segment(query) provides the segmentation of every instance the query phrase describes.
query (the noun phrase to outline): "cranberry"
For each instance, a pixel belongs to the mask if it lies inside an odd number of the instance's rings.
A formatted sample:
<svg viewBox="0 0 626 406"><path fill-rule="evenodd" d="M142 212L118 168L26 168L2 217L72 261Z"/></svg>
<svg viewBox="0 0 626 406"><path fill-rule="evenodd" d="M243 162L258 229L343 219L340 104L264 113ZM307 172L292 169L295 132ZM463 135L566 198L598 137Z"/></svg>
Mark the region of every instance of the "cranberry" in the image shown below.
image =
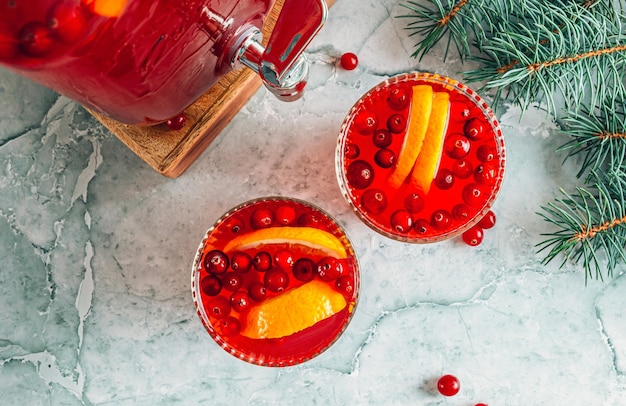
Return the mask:
<svg viewBox="0 0 626 406"><path fill-rule="evenodd" d="M495 226L496 222L496 217L494 212L490 210L485 214L485 216L479 221L478 225L484 229L489 229Z"/></svg>
<svg viewBox="0 0 626 406"><path fill-rule="evenodd" d="M234 292L230 297L230 303L233 309L238 312L243 312L247 310L250 306L251 302L247 292L242 290Z"/></svg>
<svg viewBox="0 0 626 406"><path fill-rule="evenodd" d="M487 196L487 192L484 187L478 184L475 183L466 185L464 188L462 193L463 201L471 207L477 207L483 204L486 200Z"/></svg>
<svg viewBox="0 0 626 406"><path fill-rule="evenodd" d="M374 214L379 214L383 212L387 207L387 199L385 194L382 190L376 189L367 189L361 197L361 203L363 207L368 213Z"/></svg>
<svg viewBox="0 0 626 406"><path fill-rule="evenodd" d="M232 316L229 316L224 319L220 320L220 325L219 323L221 334L225 337L231 337L236 335L240 333L241 329L241 325L238 319Z"/></svg>
<svg viewBox="0 0 626 406"><path fill-rule="evenodd" d="M237 272L241 273L245 273L249 271L252 265L252 259L250 255L244 252L239 251L232 254L231 259L231 269Z"/></svg>
<svg viewBox="0 0 626 406"><path fill-rule="evenodd" d="M374 171L372 167L368 162L362 160L358 160L353 162L348 166L347 173L347 180L351 186L357 189L362 189L366 188L373 182L374 176Z"/></svg>
<svg viewBox="0 0 626 406"><path fill-rule="evenodd" d="M382 168L389 168L395 165L396 161L396 154L392 150L387 148L384 148L377 151L374 157L376 164Z"/></svg>
<svg viewBox="0 0 626 406"><path fill-rule="evenodd" d="M218 319L222 319L226 317L230 314L231 309L231 305L229 301L226 297L222 296L216 296L209 300L206 307L207 312L209 316Z"/></svg>
<svg viewBox="0 0 626 406"><path fill-rule="evenodd" d="M312 280L315 276L316 270L316 265L311 259L307 258L299 258L294 264L292 268L292 273L297 280L304 282L308 282Z"/></svg>
<svg viewBox="0 0 626 406"><path fill-rule="evenodd" d="M497 176L497 169L494 164L488 163L484 163L486 164L481 164L477 166L474 172L474 180L482 184L487 185L491 185L495 184Z"/></svg>
<svg viewBox="0 0 626 406"><path fill-rule="evenodd" d="M458 159L465 157L469 153L471 144L468 138L461 134L456 133L451 135L447 137L444 143L444 150L450 157Z"/></svg>
<svg viewBox="0 0 626 406"><path fill-rule="evenodd" d="M442 168L438 173L435 179L435 184L439 189L444 190L450 189L453 186L455 178L453 173L450 169Z"/></svg>
<svg viewBox="0 0 626 406"><path fill-rule="evenodd" d="M478 225L476 225L466 231L462 234L462 238L465 243L471 246L477 246L483 241L484 233L483 228Z"/></svg>
<svg viewBox="0 0 626 406"><path fill-rule="evenodd" d="M347 52L342 55L340 59L340 63L343 69L348 70L355 70L358 65L358 58L356 54L349 52Z"/></svg>
<svg viewBox="0 0 626 406"><path fill-rule="evenodd" d="M392 141L392 136L389 130L385 129L377 129L374 133L372 137L373 144L379 148L385 148L391 145Z"/></svg>
<svg viewBox="0 0 626 406"><path fill-rule="evenodd" d="M204 266L207 272L212 274L219 275L223 274L228 270L230 263L228 256L223 252L219 250L212 250L205 254L204 261Z"/></svg>
<svg viewBox="0 0 626 406"><path fill-rule="evenodd" d="M360 134L364 135L368 135L373 134L378 124L378 119L375 113L364 110L356 115L354 122L355 127Z"/></svg>
<svg viewBox="0 0 626 406"><path fill-rule="evenodd" d="M469 106L466 102L456 101L455 106L450 112L450 120L456 122L466 122L471 115L471 111Z"/></svg>
<svg viewBox="0 0 626 406"><path fill-rule="evenodd" d="M258 302L265 300L267 293L266 288L264 284L258 281L252 281L248 287L248 294L251 299Z"/></svg>
<svg viewBox="0 0 626 406"><path fill-rule="evenodd" d="M391 215L390 220L391 225L394 230L399 233L407 233L411 230L413 225L413 221L411 215L408 211L404 210L397 210Z"/></svg>
<svg viewBox="0 0 626 406"><path fill-rule="evenodd" d="M392 114L389 118L387 122L387 127L391 133L401 133L406 129L407 121L403 114L395 113L397 114Z"/></svg>
<svg viewBox="0 0 626 406"><path fill-rule="evenodd" d="M281 205L276 210L276 222L281 225L290 225L294 223L296 219L297 215L295 208L291 206L287 205Z"/></svg>
<svg viewBox="0 0 626 406"><path fill-rule="evenodd" d="M284 290L288 286L289 282L289 275L283 270L278 268L274 268L267 271L264 276L264 281L265 287L269 290L273 292L280 292Z"/></svg>
<svg viewBox="0 0 626 406"><path fill-rule="evenodd" d="M440 209L433 212L431 216L431 222L432 226L440 230L445 229L449 225L451 220L451 216L449 212L443 209Z"/></svg>
<svg viewBox="0 0 626 406"><path fill-rule="evenodd" d="M455 205L452 210L452 215L453 219L462 222L468 220L471 213L470 212L470 208L465 204L461 203L456 205Z"/></svg>
<svg viewBox="0 0 626 406"><path fill-rule="evenodd" d="M481 119L475 117L468 120L465 124L463 129L466 136L472 140L476 140L480 139L483 135L485 130L485 125Z"/></svg>
<svg viewBox="0 0 626 406"><path fill-rule="evenodd" d="M346 296L352 296L354 292L354 282L353 278L347 275L343 275L338 278L335 283L335 286L338 291L342 293Z"/></svg>
<svg viewBox="0 0 626 406"><path fill-rule="evenodd" d="M389 96L387 100L390 107L395 110L401 110L407 107L410 101L410 96L405 87L398 86L391 89L389 93Z"/></svg>
<svg viewBox="0 0 626 406"><path fill-rule="evenodd" d="M418 219L415 223L413 228L415 232L419 235L425 235L429 233L431 229L431 226L429 222L424 219Z"/></svg>
<svg viewBox="0 0 626 406"><path fill-rule="evenodd" d="M230 272L225 275L224 279L223 286L226 290L232 291L236 291L237 290L241 287L243 283L243 279L242 275L236 273Z"/></svg>
<svg viewBox="0 0 626 406"><path fill-rule="evenodd" d="M274 263L281 268L287 270L291 269L294 263L294 260L292 252L288 250L280 250L275 253L274 258Z"/></svg>
<svg viewBox="0 0 626 406"><path fill-rule="evenodd" d="M438 390L442 395L447 396L453 396L457 394L460 389L460 385L459 381L455 376L451 375L445 375L440 377L437 383Z"/></svg>
<svg viewBox="0 0 626 406"><path fill-rule="evenodd" d="M69 43L74 43L81 39L85 34L88 28L85 14L82 7L66 2L61 2L52 7L48 14L48 27L53 30L56 35L64 42Z"/></svg>
<svg viewBox="0 0 626 406"><path fill-rule="evenodd" d="M264 251L260 251L254 256L253 261L253 265L256 271L261 272L265 272L269 270L272 266L272 256L268 252Z"/></svg>
<svg viewBox="0 0 626 406"><path fill-rule="evenodd" d="M478 403L473 406L488 406L487 404L483 403Z"/></svg>
<svg viewBox="0 0 626 406"><path fill-rule="evenodd" d="M258 208L251 213L250 221L252 228L257 229L266 228L271 226L274 222L274 215L272 211L266 208Z"/></svg>
<svg viewBox="0 0 626 406"><path fill-rule="evenodd" d="M244 226L242 221L238 218L232 217L225 220L225 228L230 230L232 233L236 234L241 232L242 231Z"/></svg>
<svg viewBox="0 0 626 406"><path fill-rule="evenodd" d="M322 219L318 214L310 212L311 213L305 213L301 215L298 219L298 223L300 226L313 227L321 227L322 223Z"/></svg>
<svg viewBox="0 0 626 406"><path fill-rule="evenodd" d="M23 26L18 35L20 48L25 55L32 57L41 57L47 54L52 50L54 42L52 39L52 32L46 25L40 22L30 22Z"/></svg>
<svg viewBox="0 0 626 406"><path fill-rule="evenodd" d="M353 143L349 143L345 145L344 151L346 158L350 159L354 159L358 157L360 155L360 151L359 146Z"/></svg>
<svg viewBox="0 0 626 406"><path fill-rule="evenodd" d="M320 278L324 281L328 282L333 281L343 275L344 271L342 262L338 259L333 257L327 256L318 261L317 266L317 273Z"/></svg>
<svg viewBox="0 0 626 406"><path fill-rule="evenodd" d="M406 196L404 200L404 207L411 213L415 213L419 212L424 208L425 204L425 199L422 193L412 193Z"/></svg>
<svg viewBox="0 0 626 406"><path fill-rule="evenodd" d="M1 23L0 22L0 58L5 59L12 59L18 55L17 40L15 37L15 35L10 28Z"/></svg>
<svg viewBox="0 0 626 406"><path fill-rule="evenodd" d="M180 130L185 126L187 119L185 113L181 113L171 118L166 121L166 126L172 130Z"/></svg>
<svg viewBox="0 0 626 406"><path fill-rule="evenodd" d="M460 159L455 162L453 168L453 172L456 177L460 179L465 179L471 176L473 172L473 166L469 160L465 159Z"/></svg>
<svg viewBox="0 0 626 406"><path fill-rule="evenodd" d="M222 281L218 277L213 275L209 275L201 279L200 286L201 290L205 295L210 296L215 296L219 294L222 288Z"/></svg>
<svg viewBox="0 0 626 406"><path fill-rule="evenodd" d="M497 152L496 150L493 146L489 145L482 145L478 148L477 152L477 156L480 161L485 162L489 162L494 160L497 156Z"/></svg>

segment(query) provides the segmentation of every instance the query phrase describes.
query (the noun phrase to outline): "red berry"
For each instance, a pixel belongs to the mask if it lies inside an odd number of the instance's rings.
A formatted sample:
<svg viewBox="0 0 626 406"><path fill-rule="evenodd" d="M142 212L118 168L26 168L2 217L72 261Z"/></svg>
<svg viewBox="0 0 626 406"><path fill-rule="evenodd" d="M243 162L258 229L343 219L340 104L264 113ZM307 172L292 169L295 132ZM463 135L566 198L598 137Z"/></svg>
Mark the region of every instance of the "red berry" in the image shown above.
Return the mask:
<svg viewBox="0 0 626 406"><path fill-rule="evenodd" d="M258 281L252 281L248 287L248 294L251 299L255 301L260 302L265 299L267 294L265 285Z"/></svg>
<svg viewBox="0 0 626 406"><path fill-rule="evenodd" d="M340 61L342 68L346 70L354 70L358 65L358 57L354 53L348 52L349 53L345 53L341 56Z"/></svg>
<svg viewBox="0 0 626 406"><path fill-rule="evenodd" d="M478 225L476 225L471 228L463 233L462 238L465 243L471 246L476 246L480 244L483 240L484 236L484 230Z"/></svg>
<svg viewBox="0 0 626 406"><path fill-rule="evenodd" d="M415 232L419 235L425 235L429 233L431 229L431 226L429 222L424 219L418 219L415 223L413 228Z"/></svg>
<svg viewBox="0 0 626 406"><path fill-rule="evenodd" d="M475 406L489 406L487 404L483 403L479 403L475 404Z"/></svg>
<svg viewBox="0 0 626 406"><path fill-rule="evenodd" d="M241 325L238 319L232 316L229 316L224 319L220 320L219 324L221 333L225 337L231 337L237 335L241 330Z"/></svg>
<svg viewBox="0 0 626 406"><path fill-rule="evenodd" d="M230 272L225 275L223 283L224 290L225 289L229 291L235 291L239 289L243 283L243 279L242 275L236 273Z"/></svg>
<svg viewBox="0 0 626 406"><path fill-rule="evenodd" d="M452 216L454 220L458 221L463 222L469 219L470 214L470 208L465 204L461 203L456 205L455 205L452 210Z"/></svg>
<svg viewBox="0 0 626 406"><path fill-rule="evenodd" d="M469 160L465 159L460 159L455 162L453 168L453 172L456 177L460 179L465 179L471 176L473 172L473 166Z"/></svg>
<svg viewBox="0 0 626 406"><path fill-rule="evenodd" d="M219 294L222 288L222 281L218 277L213 275L210 275L203 278L200 283L201 292L208 296L215 296Z"/></svg>
<svg viewBox="0 0 626 406"><path fill-rule="evenodd" d="M495 226L496 222L496 217L494 212L490 210L485 214L485 216L479 221L478 225L484 229L489 229Z"/></svg>
<svg viewBox="0 0 626 406"><path fill-rule="evenodd" d="M30 22L23 26L18 35L20 48L25 55L32 57L41 57L47 54L52 50L54 42L52 38L52 32L46 25L40 22Z"/></svg>
<svg viewBox="0 0 626 406"><path fill-rule="evenodd" d="M451 135L447 137L444 143L444 149L447 154L451 157L457 159L465 157L469 152L471 143L464 135L456 133Z"/></svg>
<svg viewBox="0 0 626 406"><path fill-rule="evenodd" d="M241 232L242 231L244 226L242 221L238 218L233 217L225 220L225 228L236 234Z"/></svg>
<svg viewBox="0 0 626 406"><path fill-rule="evenodd" d="M449 225L451 220L451 216L449 212L443 209L441 209L433 212L431 216L431 223L433 227L440 230L445 229Z"/></svg>
<svg viewBox="0 0 626 406"><path fill-rule="evenodd" d="M497 170L496 166L490 163L485 163L477 166L474 172L474 180L484 185L491 185L495 184L497 176Z"/></svg>
<svg viewBox="0 0 626 406"><path fill-rule="evenodd" d="M358 160L353 162L348 166L347 173L347 179L350 185L351 186L357 189L362 189L366 188L373 182L374 176L374 171L372 167L368 162L362 160Z"/></svg>
<svg viewBox="0 0 626 406"><path fill-rule="evenodd" d="M229 301L226 297L222 296L216 296L209 300L206 307L207 312L209 316L218 319L222 319L226 317L230 314L231 309L231 305Z"/></svg>
<svg viewBox="0 0 626 406"><path fill-rule="evenodd" d="M252 228L257 229L266 228L271 226L274 222L274 215L272 211L266 208L259 208L254 210L250 217L250 221Z"/></svg>
<svg viewBox="0 0 626 406"><path fill-rule="evenodd" d="M294 264L292 268L292 273L297 280L304 282L308 282L312 280L315 276L316 272L316 265L311 259L307 258L299 258Z"/></svg>
<svg viewBox="0 0 626 406"><path fill-rule="evenodd" d="M17 39L13 30L8 27L6 23L0 22L0 59L12 59L18 55Z"/></svg>
<svg viewBox="0 0 626 406"><path fill-rule="evenodd" d="M327 256L318 261L317 266L317 273L323 281L329 282L335 280L344 274L344 270L342 262L338 259L333 257Z"/></svg>
<svg viewBox="0 0 626 406"><path fill-rule="evenodd" d="M166 125L172 130L178 130L182 129L185 125L187 120L185 113L181 113L176 116L171 118L166 121Z"/></svg>
<svg viewBox="0 0 626 406"><path fill-rule="evenodd" d="M494 160L497 156L497 152L495 148L493 146L489 145L482 145L478 148L477 152L477 156L480 161L485 162L489 162Z"/></svg>
<svg viewBox="0 0 626 406"><path fill-rule="evenodd" d="M404 115L398 113L392 114L389 118L387 122L387 127L391 133L402 133L406 127L407 121Z"/></svg>
<svg viewBox="0 0 626 406"><path fill-rule="evenodd" d="M397 86L390 90L388 99L388 103L391 108L395 110L401 110L407 107L410 101L410 96L405 87Z"/></svg>
<svg viewBox="0 0 626 406"><path fill-rule="evenodd" d="M285 270L290 270L294 263L294 260L292 252L288 250L280 250L275 253L274 258L274 263L281 268Z"/></svg>
<svg viewBox="0 0 626 406"><path fill-rule="evenodd" d="M272 266L272 257L268 252L264 251L260 251L254 256L253 261L253 265L256 271L261 272L265 272L269 270Z"/></svg>
<svg viewBox="0 0 626 406"><path fill-rule="evenodd" d="M457 100L455 102L455 106L450 112L450 120L456 122L466 122L472 113L468 104Z"/></svg>
<svg viewBox="0 0 626 406"><path fill-rule="evenodd" d="M276 210L276 222L281 225L292 225L295 221L297 216L295 208L291 206L287 205L282 205L284 206L279 206Z"/></svg>
<svg viewBox="0 0 626 406"><path fill-rule="evenodd" d="M358 157L360 153L360 149L359 149L358 145L357 145L353 143L349 143L345 145L344 151L346 158L350 159L354 159Z"/></svg>
<svg viewBox="0 0 626 406"><path fill-rule="evenodd" d="M378 120L377 115L373 113L365 110L359 112L356 116L354 120L354 124L356 129L360 134L364 135L368 135L372 134L376 129L378 124Z"/></svg>
<svg viewBox="0 0 626 406"><path fill-rule="evenodd" d="M411 230L413 225L413 221L411 215L408 211L404 210L397 210L391 215L390 222L392 227L396 232L401 233L407 233Z"/></svg>
<svg viewBox="0 0 626 406"><path fill-rule="evenodd" d="M373 214L379 214L383 212L387 207L387 200L386 196L384 192L378 189L367 189L361 197L361 203L366 212Z"/></svg>
<svg viewBox="0 0 626 406"><path fill-rule="evenodd" d="M246 291L239 290L233 293L230 298L230 302L232 309L238 312L243 312L247 310L251 305L250 298Z"/></svg>
<svg viewBox="0 0 626 406"><path fill-rule="evenodd" d="M424 196L420 193L412 193L406 196L404 202L404 207L411 213L415 213L419 212L424 208L425 204L425 200Z"/></svg>
<svg viewBox="0 0 626 406"><path fill-rule="evenodd" d="M464 128L464 134L472 140L476 140L480 139L483 135L485 130L485 125L481 119L475 117L470 119L465 123Z"/></svg>
<svg viewBox="0 0 626 406"><path fill-rule="evenodd" d="M377 151L374 157L376 164L382 168L389 168L395 165L396 161L396 156L392 149L384 148Z"/></svg>
<svg viewBox="0 0 626 406"><path fill-rule="evenodd" d="M484 187L478 184L474 183L473 184L469 184L464 187L462 194L463 199L465 203L472 207L481 206L486 200L487 196L487 192Z"/></svg>
<svg viewBox="0 0 626 406"><path fill-rule="evenodd" d="M453 186L455 179L453 172L451 170L444 168L439 170L437 175L435 179L435 184L439 189L444 190L450 189Z"/></svg>
<svg viewBox="0 0 626 406"><path fill-rule="evenodd" d="M74 43L81 39L86 33L88 27L86 17L83 11L83 8L69 2L61 2L52 7L48 14L48 26L63 42L70 43Z"/></svg>
<svg viewBox="0 0 626 406"><path fill-rule="evenodd" d="M252 265L253 260L250 255L244 252L239 251L232 254L231 259L231 269L237 272L241 273L245 273L249 271Z"/></svg>
<svg viewBox="0 0 626 406"><path fill-rule="evenodd" d="M305 213L298 217L298 225L302 226L311 227L317 227L319 228L322 224L322 217L315 213L309 212L310 213Z"/></svg>
<svg viewBox="0 0 626 406"><path fill-rule="evenodd" d="M335 283L335 286L338 291L342 293L346 296L352 296L354 292L354 282L353 278L347 275L343 275L338 278Z"/></svg>
<svg viewBox="0 0 626 406"><path fill-rule="evenodd" d="M218 275L224 274L228 270L230 263L228 256L223 252L219 250L212 250L205 254L204 261L204 266L207 272L211 274Z"/></svg>
<svg viewBox="0 0 626 406"><path fill-rule="evenodd" d="M264 276L264 281L265 287L269 290L273 292L280 292L284 290L288 286L289 282L289 276L283 269L274 268L267 271Z"/></svg>
<svg viewBox="0 0 626 406"><path fill-rule="evenodd" d="M372 140L375 146L379 148L385 148L392 144L392 136L389 130L385 129L377 129L372 136Z"/></svg>
<svg viewBox="0 0 626 406"><path fill-rule="evenodd" d="M451 375L445 375L438 379L437 386L438 390L442 395L447 396L453 396L457 394L460 389L460 385L459 381L455 376Z"/></svg>

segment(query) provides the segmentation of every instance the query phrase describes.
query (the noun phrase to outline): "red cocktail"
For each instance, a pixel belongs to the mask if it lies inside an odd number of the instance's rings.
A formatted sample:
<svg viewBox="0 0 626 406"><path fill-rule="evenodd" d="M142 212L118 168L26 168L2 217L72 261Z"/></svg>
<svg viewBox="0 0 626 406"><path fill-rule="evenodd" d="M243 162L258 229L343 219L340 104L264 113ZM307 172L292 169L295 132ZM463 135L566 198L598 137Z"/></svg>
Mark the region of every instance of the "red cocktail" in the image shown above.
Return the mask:
<svg viewBox="0 0 626 406"><path fill-rule="evenodd" d="M359 287L359 271L356 257L350 242L338 224L322 210L299 200L275 197L259 199L242 204L222 216L208 232L201 244L195 259L192 274L192 293L199 317L214 340L227 351L237 357L251 363L268 366L285 366L297 364L313 358L328 348L345 329L352 316L357 302Z"/></svg>
<svg viewBox="0 0 626 406"><path fill-rule="evenodd" d="M505 147L501 130L493 112L477 93L457 81L437 75L424 73L414 73L393 77L370 90L353 106L342 125L336 156L337 176L344 196L364 222L379 233L399 241L422 243L439 241L462 233L481 220L492 205L502 183L505 165Z"/></svg>

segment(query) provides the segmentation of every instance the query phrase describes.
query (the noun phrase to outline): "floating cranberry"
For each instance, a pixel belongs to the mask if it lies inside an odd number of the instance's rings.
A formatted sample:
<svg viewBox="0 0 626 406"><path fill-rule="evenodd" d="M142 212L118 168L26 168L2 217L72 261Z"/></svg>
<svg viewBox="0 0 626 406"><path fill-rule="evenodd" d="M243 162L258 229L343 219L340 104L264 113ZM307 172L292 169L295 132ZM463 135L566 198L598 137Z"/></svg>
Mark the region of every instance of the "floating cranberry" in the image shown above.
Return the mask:
<svg viewBox="0 0 626 406"><path fill-rule="evenodd" d="M348 70L355 70L358 65L358 58L356 54L349 52L347 52L342 55L340 59L340 63L343 69Z"/></svg>
<svg viewBox="0 0 626 406"><path fill-rule="evenodd" d="M48 16L48 26L58 37L62 41L68 43L74 43L80 40L86 34L88 26L86 17L82 7L76 5L69 2L61 2L53 6L50 10Z"/></svg>
<svg viewBox="0 0 626 406"><path fill-rule="evenodd" d="M401 133L406 129L407 121L404 115L397 113L390 116L387 121L387 127L391 133L397 133L395 134Z"/></svg>
<svg viewBox="0 0 626 406"><path fill-rule="evenodd" d="M413 225L413 221L411 215L408 211L404 210L397 210L391 215L390 220L391 225L394 230L399 233L407 233L411 230Z"/></svg>
<svg viewBox="0 0 626 406"><path fill-rule="evenodd" d="M223 252L219 250L212 250L205 254L204 259L204 266L207 272L211 274L218 275L224 274L228 270L230 263L228 256Z"/></svg>
<svg viewBox="0 0 626 406"><path fill-rule="evenodd" d="M229 230L233 233L235 234L240 233L243 229L244 225L240 218L232 217L225 220L225 228Z"/></svg>
<svg viewBox="0 0 626 406"><path fill-rule="evenodd" d="M455 102L455 106L450 112L450 120L456 122L466 122L471 115L471 111L470 107L467 103L457 100Z"/></svg>
<svg viewBox="0 0 626 406"><path fill-rule="evenodd" d="M23 26L18 35L20 48L25 55L32 57L41 57L46 55L52 50L54 42L52 38L52 32L46 25L40 22L30 22Z"/></svg>
<svg viewBox="0 0 626 406"><path fill-rule="evenodd" d="M387 100L390 107L395 110L401 110L407 107L410 101L410 95L405 87L399 86L390 89L388 100Z"/></svg>
<svg viewBox="0 0 626 406"><path fill-rule="evenodd" d="M350 159L354 159L358 157L360 155L360 151L359 146L353 143L349 143L345 145L344 151L346 158Z"/></svg>
<svg viewBox="0 0 626 406"><path fill-rule="evenodd" d="M17 56L18 52L17 43L17 39L15 35L11 29L0 22L0 59L11 59Z"/></svg>
<svg viewBox="0 0 626 406"><path fill-rule="evenodd" d="M166 123L167 127L174 131L179 130L180 130L185 126L187 119L186 115L185 113L181 113L167 120Z"/></svg>
<svg viewBox="0 0 626 406"><path fill-rule="evenodd" d="M455 177L452 171L446 168L443 168L439 170L437 175L435 179L435 184L439 189L444 190L450 189L454 185Z"/></svg>
<svg viewBox="0 0 626 406"><path fill-rule="evenodd" d="M288 250L280 250L275 253L274 258L274 263L281 268L285 270L290 270L294 263L294 260L292 252Z"/></svg>
<svg viewBox="0 0 626 406"><path fill-rule="evenodd" d="M266 228L271 226L274 222L274 213L270 210L266 208L258 208L251 213L250 221L252 228L257 229Z"/></svg>
<svg viewBox="0 0 626 406"><path fill-rule="evenodd" d="M347 180L351 186L357 189L362 189L366 188L373 182L374 176L374 171L371 165L367 162L363 160L358 160L353 162L348 166L347 173Z"/></svg>
<svg viewBox="0 0 626 406"><path fill-rule="evenodd" d="M372 136L372 140L375 146L379 148L385 148L391 145L392 141L392 136L389 130L385 129L377 129Z"/></svg>
<svg viewBox="0 0 626 406"><path fill-rule="evenodd" d="M250 298L247 292L242 290L240 290L233 293L230 297L230 302L232 309L238 312L243 312L247 310L251 305Z"/></svg>
<svg viewBox="0 0 626 406"><path fill-rule="evenodd" d="M473 406L488 406L487 404L483 403L478 403Z"/></svg>
<svg viewBox="0 0 626 406"><path fill-rule="evenodd" d="M494 164L486 163L485 164L481 164L477 166L474 172L474 180L484 185L491 185L495 184L497 176L497 169Z"/></svg>
<svg viewBox="0 0 626 406"><path fill-rule="evenodd" d="M273 268L264 273L264 283L267 289L268 290L274 292L280 292L284 290L288 286L289 282L289 275L284 270L277 268Z"/></svg>
<svg viewBox="0 0 626 406"><path fill-rule="evenodd" d="M477 140L481 138L484 134L486 125L484 123L481 119L475 117L470 119L465 123L464 128L464 134L472 140Z"/></svg>
<svg viewBox="0 0 626 406"><path fill-rule="evenodd" d="M252 265L253 260L250 255L245 252L238 251L233 253L231 257L230 265L233 270L240 273L245 273L249 271Z"/></svg>
<svg viewBox="0 0 626 406"><path fill-rule="evenodd" d="M353 278L347 275L343 275L338 278L335 283L335 286L337 290L346 296L350 297L354 292L354 283Z"/></svg>
<svg viewBox="0 0 626 406"><path fill-rule="evenodd" d="M230 337L235 336L239 334L241 330L241 325L238 319L232 316L229 316L224 319L220 320L219 324L221 333L225 337Z"/></svg>
<svg viewBox="0 0 626 406"><path fill-rule="evenodd" d="M486 200L487 196L487 192L484 187L478 184L474 183L465 186L462 192L462 196L465 203L472 207L477 207L482 205Z"/></svg>
<svg viewBox="0 0 626 406"><path fill-rule="evenodd" d="M472 175L473 171L473 165L469 160L465 159L459 159L454 163L453 168L453 172L456 177L460 179L464 179L468 178Z"/></svg>
<svg viewBox="0 0 626 406"><path fill-rule="evenodd" d="M296 211L294 207L287 205L281 205L276 210L276 221L278 224L286 226L294 223L297 217Z"/></svg>
<svg viewBox="0 0 626 406"><path fill-rule="evenodd" d="M376 164L382 168L389 168L395 165L396 161L396 154L392 150L387 148L384 148L377 151L374 157Z"/></svg>
<svg viewBox="0 0 626 406"><path fill-rule="evenodd" d="M258 281L254 281L249 284L248 289L248 294L251 299L258 302L265 300L267 293L266 288L264 284Z"/></svg>
<svg viewBox="0 0 626 406"><path fill-rule="evenodd" d="M314 227L318 228L322 226L322 217L318 214L317 213L309 212L310 213L305 213L301 215L298 219L298 225L303 226L310 227Z"/></svg>
<svg viewBox="0 0 626 406"><path fill-rule="evenodd" d="M453 396L457 394L460 389L460 385L459 381L455 376L451 375L444 375L438 379L437 386L438 390L442 395L447 396Z"/></svg>
<svg viewBox="0 0 626 406"><path fill-rule="evenodd" d="M478 225L476 225L466 231L462 234L462 238L465 243L471 246L477 246L483 241L484 233L483 228Z"/></svg>
<svg viewBox="0 0 626 406"><path fill-rule="evenodd" d="M215 296L219 294L222 288L222 281L218 277L213 275L209 275L201 279L200 286L201 290L205 295L210 296Z"/></svg>
<svg viewBox="0 0 626 406"><path fill-rule="evenodd" d="M430 223L424 219L418 219L415 223L413 228L416 233L423 236L428 234L429 232L430 234L431 227Z"/></svg>
<svg viewBox="0 0 626 406"><path fill-rule="evenodd" d="M489 145L481 145L477 150L477 156L480 161L485 162L489 162L494 160L497 156L497 152L495 148L493 146Z"/></svg>
<svg viewBox="0 0 626 406"><path fill-rule="evenodd" d="M376 129L378 124L378 120L377 115L369 111L363 110L356 115L354 123L355 127L360 134L364 135L368 135L372 134Z"/></svg>
<svg viewBox="0 0 626 406"><path fill-rule="evenodd" d="M303 282L307 282L311 281L315 277L316 271L316 265L311 259L307 258L301 258L296 260L292 268L292 273L296 279Z"/></svg>
<svg viewBox="0 0 626 406"><path fill-rule="evenodd" d="M431 216L431 223L434 228L441 230L447 228L451 220L451 216L449 212L443 209L440 209L433 212Z"/></svg>
<svg viewBox="0 0 626 406"><path fill-rule="evenodd" d="M239 289L242 285L243 283L243 279L242 275L236 273L230 272L224 276L223 286L224 288L225 289L229 291L235 291Z"/></svg>
<svg viewBox="0 0 626 406"><path fill-rule="evenodd" d="M318 261L316 270L319 277L324 281L328 282L333 281L343 275L344 271L342 262L338 259L333 257L327 256Z"/></svg>
<svg viewBox="0 0 626 406"><path fill-rule="evenodd" d="M412 193L406 196L404 200L404 207L411 213L417 213L421 211L425 206L425 199L422 193Z"/></svg>
<svg viewBox="0 0 626 406"><path fill-rule="evenodd" d="M470 216L471 212L470 208L465 204L461 203L456 205L455 205L452 210L452 216L454 220L462 222L468 220Z"/></svg>
<svg viewBox="0 0 626 406"><path fill-rule="evenodd" d="M253 265L256 271L261 272L265 272L269 270L272 266L272 256L268 252L264 251L260 251L254 256L253 261Z"/></svg>
<svg viewBox="0 0 626 406"><path fill-rule="evenodd" d="M206 307L207 312L209 316L218 319L222 319L226 317L230 314L231 309L231 305L229 301L226 297L222 296L216 296L209 300Z"/></svg>
<svg viewBox="0 0 626 406"><path fill-rule="evenodd" d="M496 217L494 212L490 210L485 214L485 216L479 221L478 225L484 229L489 229L494 227L496 223Z"/></svg>
<svg viewBox="0 0 626 406"><path fill-rule="evenodd" d="M465 157L469 153L471 144L468 138L461 134L456 133L446 137L444 144L444 149L447 155L453 158L459 159Z"/></svg>
<svg viewBox="0 0 626 406"><path fill-rule="evenodd" d="M385 194L382 190L376 189L367 189L361 197L361 203L366 212L373 214L379 214L383 212L387 207L387 199Z"/></svg>

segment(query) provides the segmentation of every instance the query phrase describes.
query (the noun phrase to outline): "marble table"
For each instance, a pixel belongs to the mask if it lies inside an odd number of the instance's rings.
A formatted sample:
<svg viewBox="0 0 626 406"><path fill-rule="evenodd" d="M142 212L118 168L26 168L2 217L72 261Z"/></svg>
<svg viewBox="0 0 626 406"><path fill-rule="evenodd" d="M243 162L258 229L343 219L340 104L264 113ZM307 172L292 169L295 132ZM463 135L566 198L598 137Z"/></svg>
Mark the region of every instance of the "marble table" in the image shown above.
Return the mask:
<svg viewBox="0 0 626 406"><path fill-rule="evenodd" d="M407 37L396 0L339 0L332 9L327 24L308 50L312 78L305 98L285 105L261 89L200 158L180 178L168 179L153 171L79 106L65 98L4 71L0 72L0 389L0 405L344 405L351 404L471 406L480 402L493 405L626 405L626 330L624 265L605 281L585 280L582 268L574 263L542 265L536 246L551 227L536 214L542 206L559 195L559 187L572 191L576 184L576 164L554 150L566 141L551 118L536 105L523 114L511 104L499 111L507 146L508 172L494 209L499 221L476 249L457 239L430 245L403 244L378 235L359 221L342 197L334 173L334 151L340 125L347 110L368 89L391 75L413 70L431 71L461 80L459 60L443 61L439 47L421 61L409 58L414 40ZM206 230L223 212L247 199L279 194L307 200L327 210L342 224L354 244L361 264L361 294L354 318L342 337L327 351L309 362L289 368L268 368L248 364L222 351L204 330L194 310L190 289L190 271L195 251ZM436 379L447 372L460 378L461 392L447 399L436 391ZM357 53L361 62L355 71L338 68L337 57L348 51Z"/></svg>

